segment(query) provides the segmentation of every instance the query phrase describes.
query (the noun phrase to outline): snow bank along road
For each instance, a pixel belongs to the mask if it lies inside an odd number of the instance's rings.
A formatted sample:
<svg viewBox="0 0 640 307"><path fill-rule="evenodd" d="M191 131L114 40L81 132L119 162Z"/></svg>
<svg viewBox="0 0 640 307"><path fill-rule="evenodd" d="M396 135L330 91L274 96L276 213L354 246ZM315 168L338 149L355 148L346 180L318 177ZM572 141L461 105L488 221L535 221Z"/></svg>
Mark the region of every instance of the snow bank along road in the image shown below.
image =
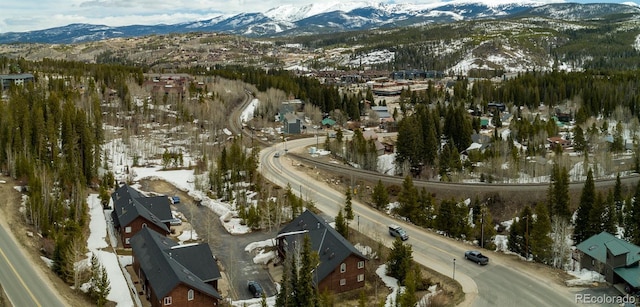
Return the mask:
<svg viewBox="0 0 640 307"><path fill-rule="evenodd" d="M462 306L569 306L574 305L574 294L581 289L570 289L558 284L547 276L536 276L529 271L526 265L503 255L496 253L489 253L492 262L486 266L479 266L463 259L464 251L469 249L470 245L434 234L413 225L394 219L359 202L353 201L354 215L357 217L350 226L359 228L361 232L390 246L393 240L387 233L387 225L392 223L399 224L408 232L410 239L406 242L412 244L414 259L421 264L451 277L454 273L454 260L455 258L455 279L461 284L466 295ZM344 203L344 194L292 167L293 161L285 155L275 159L276 146L260 151L260 170L266 178L281 186L291 185L293 191L299 194L302 198L313 200L317 208L331 216L335 216ZM290 140L287 145L291 152L300 147L315 144L315 139Z"/></svg>

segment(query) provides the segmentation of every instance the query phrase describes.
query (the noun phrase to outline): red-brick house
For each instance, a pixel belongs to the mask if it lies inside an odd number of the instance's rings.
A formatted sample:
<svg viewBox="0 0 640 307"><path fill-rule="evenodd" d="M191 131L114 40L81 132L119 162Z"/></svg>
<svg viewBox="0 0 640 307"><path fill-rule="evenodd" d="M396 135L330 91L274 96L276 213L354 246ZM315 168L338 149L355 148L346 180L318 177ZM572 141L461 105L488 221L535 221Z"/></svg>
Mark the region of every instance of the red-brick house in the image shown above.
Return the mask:
<svg viewBox="0 0 640 307"><path fill-rule="evenodd" d="M317 251L319 256L319 266L314 270L313 283L320 291L329 291L335 293L339 293L360 288L365 285L365 269L367 258L323 219L309 210L306 210L281 230L276 237L277 243L278 255L282 259L298 245L302 244L304 236L308 235L310 239L312 250Z"/></svg>
<svg viewBox="0 0 640 307"><path fill-rule="evenodd" d="M133 261L133 270L137 274L141 284L143 293L153 307L166 306L217 306L222 298L217 289L218 281L221 277L220 271L207 243L181 245L167 237L145 227L131 238Z"/></svg>
<svg viewBox="0 0 640 307"><path fill-rule="evenodd" d="M119 187L111 196L114 209L111 214L115 229L122 242L124 248L130 248L130 239L145 226L159 233L166 235L170 233L170 222L173 217L171 212L169 199L165 196L158 196L148 197L140 192L125 184Z"/></svg>

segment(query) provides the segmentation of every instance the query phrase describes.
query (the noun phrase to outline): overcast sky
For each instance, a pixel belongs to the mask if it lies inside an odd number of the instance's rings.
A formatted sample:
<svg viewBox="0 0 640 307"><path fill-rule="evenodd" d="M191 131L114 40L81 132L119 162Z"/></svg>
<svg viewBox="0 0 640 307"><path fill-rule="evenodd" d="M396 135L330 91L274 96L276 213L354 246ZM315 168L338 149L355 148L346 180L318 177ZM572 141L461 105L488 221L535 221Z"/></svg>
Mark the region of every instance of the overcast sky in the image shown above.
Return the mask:
<svg viewBox="0 0 640 307"><path fill-rule="evenodd" d="M287 4L300 5L317 2L316 0L181 0L16 0L5 0L1 6L0 15L0 33L9 32L21 32L44 29L78 23L98 24L112 26L117 26L137 24L157 24L161 23L170 24L207 19L224 14L234 14L244 12L263 12L271 8ZM396 3L404 2L413 3L432 3L438 0L395 0ZM592 1L576 0L566 2L625 2L625 0L614 1L608 0ZM557 2L563 0L537 0L541 2ZM368 2L394 2L394 0L388 0L372 1ZM488 3L492 0L482 0ZM497 0L504 3L506 0Z"/></svg>

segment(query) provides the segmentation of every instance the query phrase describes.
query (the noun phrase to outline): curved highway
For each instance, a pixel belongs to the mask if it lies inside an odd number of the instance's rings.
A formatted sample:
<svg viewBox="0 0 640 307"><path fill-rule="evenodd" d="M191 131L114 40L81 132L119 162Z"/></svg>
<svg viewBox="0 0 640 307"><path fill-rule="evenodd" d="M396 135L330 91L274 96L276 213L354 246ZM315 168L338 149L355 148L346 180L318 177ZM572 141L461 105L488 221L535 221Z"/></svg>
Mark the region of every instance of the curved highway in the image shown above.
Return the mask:
<svg viewBox="0 0 640 307"><path fill-rule="evenodd" d="M352 221L350 226L359 230L370 237L381 241L390 247L392 239L388 234L387 225L393 223L402 225L411 237L407 242L412 245L414 260L447 276L453 276L455 263L455 278L461 285L466 295L462 306L563 306L574 305L574 295L579 289L570 289L558 284L543 274L532 274L532 268L527 264L508 256L502 254L487 252L491 260L488 266L480 266L462 259L464 251L473 248L464 243L435 234L429 231L390 217L359 202L353 201L354 214L357 218ZM318 209L331 216L335 216L344 203L344 194L334 189L323 182L311 177L296 169L298 163L286 155L276 158L277 147L269 147L260 152L260 171L269 180L281 186L289 185L300 197L313 201ZM288 140L289 151L316 143L315 139Z"/></svg>

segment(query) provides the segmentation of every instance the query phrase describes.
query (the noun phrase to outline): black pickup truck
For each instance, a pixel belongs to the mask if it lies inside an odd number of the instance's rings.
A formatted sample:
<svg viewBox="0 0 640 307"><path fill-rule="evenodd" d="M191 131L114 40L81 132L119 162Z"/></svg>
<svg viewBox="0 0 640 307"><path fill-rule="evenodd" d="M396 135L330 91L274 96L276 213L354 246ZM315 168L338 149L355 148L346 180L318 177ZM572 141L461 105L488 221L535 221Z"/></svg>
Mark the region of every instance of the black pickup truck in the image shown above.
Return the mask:
<svg viewBox="0 0 640 307"><path fill-rule="evenodd" d="M478 264L484 265L488 264L489 260L489 258L483 255L478 251L466 251L464 257L469 260L477 263Z"/></svg>

